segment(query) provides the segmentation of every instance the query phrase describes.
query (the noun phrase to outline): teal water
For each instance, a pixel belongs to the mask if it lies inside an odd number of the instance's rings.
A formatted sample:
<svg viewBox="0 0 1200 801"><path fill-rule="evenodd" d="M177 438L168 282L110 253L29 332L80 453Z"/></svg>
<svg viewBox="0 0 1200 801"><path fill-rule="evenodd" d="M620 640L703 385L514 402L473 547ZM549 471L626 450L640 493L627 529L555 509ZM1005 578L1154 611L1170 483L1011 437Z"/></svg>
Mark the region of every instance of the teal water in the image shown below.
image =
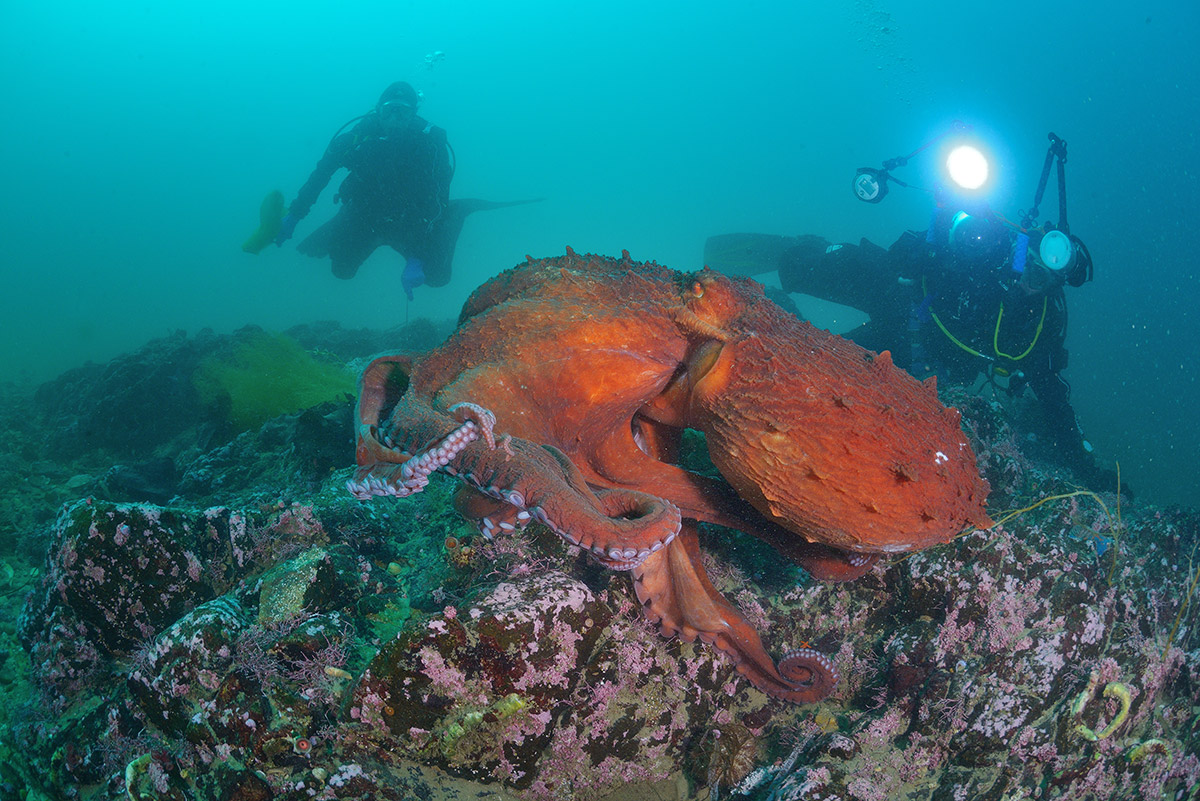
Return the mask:
<svg viewBox="0 0 1200 801"><path fill-rule="evenodd" d="M678 269L699 267L706 236L745 230L891 243L904 228L924 228L931 204L926 193L899 188L879 207L858 203L848 190L855 168L907 153L957 119L972 123L991 146L998 179L993 205L1014 217L1031 201L1050 130L1069 141L1070 220L1096 259L1097 281L1067 293L1073 319L1068 341L1075 406L1102 462L1120 460L1124 477L1147 499L1200 505L1192 470L1200 445L1194 357L1200 345L1194 254L1199 67L1192 51L1200 14L1192 3L1062 3L1036 13L965 4L900 2L772 3L325 3L73 3L53 2L0 5L0 155L4 293L0 293L0 376L36 383L89 359L103 360L177 328L228 331L250 322L272 329L319 319L383 328L410 316L453 317L472 287L525 257L574 249L655 259ZM384 85L407 79L425 94L422 115L448 130L459 164L451 195L507 199L545 197L544 203L475 215L462 233L451 286L420 291L409 309L400 288L399 256L380 250L349 283L332 278L325 264L273 246L256 258L240 252L264 193L278 187L291 199L339 125L371 107ZM934 158L916 159L899 175L924 187L937 181ZM306 234L332 210L331 187L297 234ZM1056 218L1053 187L1042 204L1043 217Z"/></svg>

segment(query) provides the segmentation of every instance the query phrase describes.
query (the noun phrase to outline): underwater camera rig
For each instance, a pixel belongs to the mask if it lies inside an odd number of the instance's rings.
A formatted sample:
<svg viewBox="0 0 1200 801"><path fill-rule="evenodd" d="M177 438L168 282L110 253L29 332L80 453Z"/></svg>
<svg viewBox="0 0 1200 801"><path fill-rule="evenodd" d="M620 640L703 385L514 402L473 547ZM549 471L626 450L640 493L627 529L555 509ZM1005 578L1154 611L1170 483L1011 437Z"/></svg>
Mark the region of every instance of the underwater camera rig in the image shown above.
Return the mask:
<svg viewBox="0 0 1200 801"><path fill-rule="evenodd" d="M1037 243L1041 260L1050 270L1063 276L1071 286L1080 286L1094 278L1094 269L1090 253L1082 241L1070 233L1067 212L1067 191L1065 167L1067 160L1067 142L1051 131L1048 136L1050 142L1044 161L1032 206L1021 213L1020 236L1026 240L1038 225L1039 206L1043 199L1052 165L1056 165L1059 218L1057 224L1046 223ZM909 160L949 136L971 131L972 126L956 120L949 128L921 145L909 154L885 160L879 168L859 167L852 181L852 190L857 198L868 203L879 203L887 196L890 181L907 188L911 186L893 175L893 171L908 164ZM976 148L960 147L951 152L949 162L965 150L970 152L966 177L954 162L947 165L951 178L960 188L977 189L986 180L987 160Z"/></svg>

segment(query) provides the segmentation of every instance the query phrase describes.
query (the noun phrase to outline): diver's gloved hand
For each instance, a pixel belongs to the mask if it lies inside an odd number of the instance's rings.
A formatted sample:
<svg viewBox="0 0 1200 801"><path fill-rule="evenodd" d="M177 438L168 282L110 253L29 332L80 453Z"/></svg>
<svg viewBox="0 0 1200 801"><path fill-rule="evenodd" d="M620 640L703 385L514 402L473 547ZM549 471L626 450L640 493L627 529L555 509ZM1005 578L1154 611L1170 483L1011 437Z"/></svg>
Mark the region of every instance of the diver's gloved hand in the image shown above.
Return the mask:
<svg viewBox="0 0 1200 801"><path fill-rule="evenodd" d="M292 238L296 226L298 222L298 218L294 217L290 214L284 216L280 223L280 229L273 242L278 246L282 246L288 240Z"/></svg>
<svg viewBox="0 0 1200 801"><path fill-rule="evenodd" d="M402 285L407 298L411 301L414 297L413 290L425 282L425 275L422 260L415 258L408 258L402 276Z"/></svg>

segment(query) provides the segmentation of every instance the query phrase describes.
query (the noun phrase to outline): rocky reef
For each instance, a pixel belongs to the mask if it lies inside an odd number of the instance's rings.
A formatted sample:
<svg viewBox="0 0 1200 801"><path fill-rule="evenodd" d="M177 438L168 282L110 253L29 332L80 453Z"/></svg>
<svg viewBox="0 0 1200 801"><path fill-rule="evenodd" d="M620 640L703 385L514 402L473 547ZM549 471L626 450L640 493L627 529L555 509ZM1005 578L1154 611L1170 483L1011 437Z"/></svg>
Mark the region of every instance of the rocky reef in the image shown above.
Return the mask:
<svg viewBox="0 0 1200 801"><path fill-rule="evenodd" d="M0 631L0 799L599 799L1130 799L1194 799L1200 776L1199 512L1081 491L1070 474L1040 461L1018 412L989 399L946 388L943 400L958 407L993 489L989 511L999 525L888 563L852 584L819 584L759 543L713 526L702 531L713 582L749 616L775 653L804 642L832 656L842 679L833 698L803 707L769 699L741 678L727 658L701 644L663 639L643 620L627 574L608 571L540 526L487 542L459 519L450 502L454 479L439 476L420 496L360 503L343 489L353 461L350 398L333 395L246 428L195 384L197 372L259 340L249 331L230 336L170 337L104 366L88 366L44 386L35 397L3 399L10 447L0 470L3 521ZM430 346L442 330L424 325L379 335L316 325L287 335L314 360L355 370L376 349ZM288 346L293 372L308 363Z"/></svg>

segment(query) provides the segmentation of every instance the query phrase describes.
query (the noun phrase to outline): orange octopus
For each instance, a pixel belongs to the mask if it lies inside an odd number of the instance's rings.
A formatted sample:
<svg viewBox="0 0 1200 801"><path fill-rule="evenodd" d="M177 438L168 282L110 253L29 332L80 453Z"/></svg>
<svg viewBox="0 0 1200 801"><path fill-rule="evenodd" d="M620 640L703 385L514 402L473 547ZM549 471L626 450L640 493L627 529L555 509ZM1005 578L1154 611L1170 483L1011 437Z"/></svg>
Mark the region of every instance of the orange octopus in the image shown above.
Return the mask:
<svg viewBox="0 0 1200 801"><path fill-rule="evenodd" d="M830 658L804 645L774 663L754 628L708 579L700 558L695 521L719 524L759 537L821 579L848 580L867 572L879 554L901 553L948 541L968 525L991 526L983 505L988 490L955 412L939 403L933 381L919 382L892 364L889 353L876 354L800 320L766 298L759 284L708 270L687 274L652 263L576 254L568 248L566 257L526 261L475 290L462 309L457 330L443 345L419 359L395 353L377 358L362 374L358 404L357 463L349 489L358 498L419 493L436 469L463 479L455 504L491 538L538 520L612 569L630 571L645 614L667 635L708 642L731 657L740 673L768 694L799 703L815 702L832 692L838 675ZM724 480L697 475L676 465L681 435L688 427L704 433L710 457Z"/></svg>

